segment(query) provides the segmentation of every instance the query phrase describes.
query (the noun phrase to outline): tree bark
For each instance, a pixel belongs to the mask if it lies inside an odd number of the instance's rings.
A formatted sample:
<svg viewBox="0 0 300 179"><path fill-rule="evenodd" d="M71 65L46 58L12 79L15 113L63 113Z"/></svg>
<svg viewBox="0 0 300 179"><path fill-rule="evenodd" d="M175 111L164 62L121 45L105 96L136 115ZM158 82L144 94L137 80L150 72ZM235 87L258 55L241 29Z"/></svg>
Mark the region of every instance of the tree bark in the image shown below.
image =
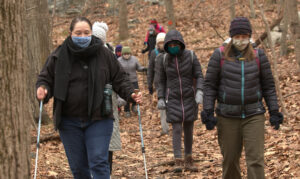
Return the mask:
<svg viewBox="0 0 300 179"><path fill-rule="evenodd" d="M255 0L250 0L250 12L251 10L250 16L251 18L255 18L256 17L255 12L254 6L254 2L253 1Z"/></svg>
<svg viewBox="0 0 300 179"><path fill-rule="evenodd" d="M175 17L174 12L173 0L164 0L166 11L168 22L168 30L171 30L176 28L176 21Z"/></svg>
<svg viewBox="0 0 300 179"><path fill-rule="evenodd" d="M230 5L231 3L230 9L230 13L231 19L232 21L235 17L235 5L236 1L235 3L236 0L230 0Z"/></svg>
<svg viewBox="0 0 300 179"><path fill-rule="evenodd" d="M121 41L125 40L129 38L128 21L128 13L126 0L120 0L119 3L119 40Z"/></svg>
<svg viewBox="0 0 300 179"><path fill-rule="evenodd" d="M1 98L0 107L0 177L2 179L30 179L30 161L29 157L30 151L30 110L29 106L27 80L29 63L27 54L26 33L24 27L26 24L24 20L25 15L24 0L13 1L9 0L2 0L0 4L1 13L0 14L0 100Z"/></svg>
<svg viewBox="0 0 300 179"><path fill-rule="evenodd" d="M287 53L287 35L289 19L289 16L287 2L286 0L284 3L283 22L282 33L280 45L280 56L285 56Z"/></svg>
<svg viewBox="0 0 300 179"><path fill-rule="evenodd" d="M30 110L33 114L32 115L37 122L39 111L39 104L36 98L36 89L35 84L37 76L38 75L50 52L52 44L50 36L52 31L50 23L50 19L48 11L48 7L47 0L25 0L26 5L25 6L27 10L26 13L26 18L25 23L26 34L28 38L27 42L28 52L28 57L30 61L29 71L28 76L27 87L29 92ZM43 123L49 123L50 119L46 112L44 110L43 115Z"/></svg>

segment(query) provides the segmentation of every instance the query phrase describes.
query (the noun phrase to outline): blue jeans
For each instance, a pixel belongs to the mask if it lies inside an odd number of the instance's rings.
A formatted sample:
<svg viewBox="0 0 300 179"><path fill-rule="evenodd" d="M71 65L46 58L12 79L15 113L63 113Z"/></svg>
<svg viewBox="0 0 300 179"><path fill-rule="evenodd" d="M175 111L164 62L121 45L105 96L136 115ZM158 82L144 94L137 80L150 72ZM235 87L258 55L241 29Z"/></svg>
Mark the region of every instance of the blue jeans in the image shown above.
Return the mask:
<svg viewBox="0 0 300 179"><path fill-rule="evenodd" d="M88 121L84 122L77 118L62 118L61 126L60 127L59 132L68 160L71 170L75 179L110 179L110 172L108 160L108 153L109 145L113 128L113 119L106 119L94 121Z"/></svg>

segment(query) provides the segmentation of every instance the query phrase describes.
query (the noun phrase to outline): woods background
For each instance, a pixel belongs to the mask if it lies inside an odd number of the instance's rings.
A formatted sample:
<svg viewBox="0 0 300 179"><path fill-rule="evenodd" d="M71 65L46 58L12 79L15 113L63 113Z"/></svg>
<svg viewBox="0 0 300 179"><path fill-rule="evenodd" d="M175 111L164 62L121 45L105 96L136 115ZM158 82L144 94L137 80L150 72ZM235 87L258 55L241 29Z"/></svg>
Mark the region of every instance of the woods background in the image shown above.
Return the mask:
<svg viewBox="0 0 300 179"><path fill-rule="evenodd" d="M300 178L300 109L300 24L299 19L300 1L294 0L168 0L161 1L151 0L0 0L0 137L0 178L29 178L33 170L36 145L36 123L38 115L38 103L35 97L35 85L36 77L50 52L63 42L69 34L69 26L72 18L81 15L86 16L93 21L105 21L109 27L107 41L114 45L120 44L131 46L134 55L138 57L141 63L146 66L147 62L146 56L140 53L149 23L149 19L156 18L167 30L175 28L182 32L188 48L196 52L205 73L208 61L214 49L221 45L228 36L228 31L231 19L236 16L245 16L250 18L253 30L252 37L257 44L266 51L272 66L276 82L280 106L285 115L285 120L279 131L273 131L267 119L265 138L265 168L266 178ZM222 157L218 148L216 131L206 131L200 120L195 123L194 140L194 158L199 169L198 173L185 172L179 175L172 174L171 167L173 158L171 136L160 136L160 124L159 113L156 107L157 98L148 94L147 88L143 82L145 78L142 73L138 76L145 103L141 107L146 153L150 178L220 178L222 174L221 167ZM52 125L52 105L50 101L43 115L42 138L39 161L38 178L72 178L63 147ZM125 119L122 112L120 124L123 150L115 153L114 158L113 178L143 178L144 175L137 116ZM246 173L244 154L241 162L242 172L245 179Z"/></svg>

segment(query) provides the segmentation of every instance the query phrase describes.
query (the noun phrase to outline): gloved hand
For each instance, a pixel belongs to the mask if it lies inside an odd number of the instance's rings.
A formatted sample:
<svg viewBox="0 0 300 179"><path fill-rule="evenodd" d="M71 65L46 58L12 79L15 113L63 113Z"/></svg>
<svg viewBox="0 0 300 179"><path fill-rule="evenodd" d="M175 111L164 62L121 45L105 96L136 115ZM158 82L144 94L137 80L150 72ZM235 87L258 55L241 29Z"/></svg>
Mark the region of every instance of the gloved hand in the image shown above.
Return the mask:
<svg viewBox="0 0 300 179"><path fill-rule="evenodd" d="M201 113L201 117L202 123L206 125L206 129L209 130L213 130L215 125L217 124L217 118L214 117L214 113L213 110L203 110Z"/></svg>
<svg viewBox="0 0 300 179"><path fill-rule="evenodd" d="M166 104L164 98L160 98L158 101L157 106L159 110L165 110L166 108Z"/></svg>
<svg viewBox="0 0 300 179"><path fill-rule="evenodd" d="M195 100L197 104L202 104L203 102L203 92L199 89L197 89L195 97Z"/></svg>
<svg viewBox="0 0 300 179"><path fill-rule="evenodd" d="M118 107L125 106L127 103L125 100L120 97L117 98L118 103Z"/></svg>
<svg viewBox="0 0 300 179"><path fill-rule="evenodd" d="M150 86L148 87L149 93L150 94L152 95L153 93L153 88L154 87Z"/></svg>
<svg viewBox="0 0 300 179"><path fill-rule="evenodd" d="M148 68L146 67L144 67L143 70L145 72L147 72Z"/></svg>
<svg viewBox="0 0 300 179"><path fill-rule="evenodd" d="M277 130L280 128L280 124L282 124L284 116L283 118L283 114L276 110L277 111L272 111L268 112L270 113L270 118L269 120L271 124L271 126L274 126L274 129Z"/></svg>

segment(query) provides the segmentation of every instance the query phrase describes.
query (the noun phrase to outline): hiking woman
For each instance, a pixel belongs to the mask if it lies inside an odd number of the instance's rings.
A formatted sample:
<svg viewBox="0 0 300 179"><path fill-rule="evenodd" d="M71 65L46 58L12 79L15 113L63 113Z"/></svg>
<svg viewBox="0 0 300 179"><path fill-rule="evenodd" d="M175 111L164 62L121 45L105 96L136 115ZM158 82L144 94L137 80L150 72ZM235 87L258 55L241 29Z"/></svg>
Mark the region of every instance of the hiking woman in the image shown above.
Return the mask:
<svg viewBox="0 0 300 179"><path fill-rule="evenodd" d="M166 109L167 117L167 122L172 123L173 133L173 148L175 161L174 172L181 172L183 167L183 163L181 149L181 144L182 130L184 133L184 151L185 157L184 161L186 170L197 171L197 168L193 165L192 154L193 134L194 122L197 118L198 114L198 104L201 104L203 100L202 96L203 84L203 77L200 64L194 52L189 50L185 49L185 43L180 32L176 30L171 30L166 35L164 42L164 49L167 54L160 55L157 63L156 63L158 71L158 109Z"/></svg>
<svg viewBox="0 0 300 179"><path fill-rule="evenodd" d="M243 147L245 148L246 161L247 165L247 174L249 179L259 178L261 179L265 177L264 172L264 128L265 118L264 114L266 111L263 104L262 99L266 100L270 116L270 123L277 131L283 120L283 116L279 111L275 86L269 62L264 52L260 49L254 49L250 42L252 32L251 25L248 19L244 17L236 17L231 23L229 32L232 39L227 45L215 50L209 62L208 68L206 73L204 89L204 109L201 114L202 121L206 126L208 130L212 130L217 123L218 140L223 158L223 179L237 179L241 178L239 161ZM217 98L217 106L215 110L215 101ZM213 117L216 110L217 118Z"/></svg>
<svg viewBox="0 0 300 179"><path fill-rule="evenodd" d="M103 45L102 41L92 35L92 26L89 20L84 17L78 17L72 20L70 27L70 34L65 40L62 45L51 53L38 77L36 85L37 89L37 98L47 103L52 96L54 97L54 104L53 109L55 128L59 130L60 137L64 146L71 170L75 179L90 178L98 178L109 179L108 149L113 127L113 119L109 95L111 90L107 84L112 83L113 88L122 98L140 103L141 101L141 94L135 94L134 89L127 78L125 73L115 58L114 54Z"/></svg>

